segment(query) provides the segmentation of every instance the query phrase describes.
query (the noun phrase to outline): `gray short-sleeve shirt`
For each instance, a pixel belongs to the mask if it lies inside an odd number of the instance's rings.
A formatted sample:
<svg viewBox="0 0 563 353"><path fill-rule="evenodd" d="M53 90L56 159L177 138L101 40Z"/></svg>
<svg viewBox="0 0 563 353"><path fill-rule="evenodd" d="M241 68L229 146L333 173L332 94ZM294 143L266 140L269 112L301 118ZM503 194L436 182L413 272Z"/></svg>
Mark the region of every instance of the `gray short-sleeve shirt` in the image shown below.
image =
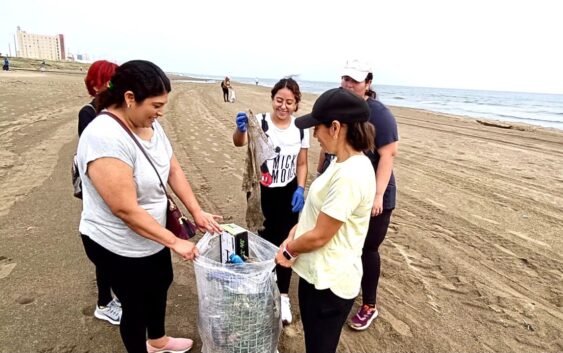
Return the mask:
<svg viewBox="0 0 563 353"><path fill-rule="evenodd" d="M137 234L132 230L120 219L113 214L96 190L87 174L88 163L100 158L106 157L119 159L133 168L133 175L137 193L137 202L163 226L166 222L166 196L155 171L139 148L123 128L112 117L102 114L95 119L84 131L79 141L77 153L79 172L82 180L83 196L83 209L79 229L80 233L86 235L103 247L119 255L129 257L142 257L154 254L162 249L163 245ZM170 163L173 153L171 145L160 124L156 121L153 125L154 133L150 141L138 138L156 167L163 182L167 182L170 169Z"/></svg>

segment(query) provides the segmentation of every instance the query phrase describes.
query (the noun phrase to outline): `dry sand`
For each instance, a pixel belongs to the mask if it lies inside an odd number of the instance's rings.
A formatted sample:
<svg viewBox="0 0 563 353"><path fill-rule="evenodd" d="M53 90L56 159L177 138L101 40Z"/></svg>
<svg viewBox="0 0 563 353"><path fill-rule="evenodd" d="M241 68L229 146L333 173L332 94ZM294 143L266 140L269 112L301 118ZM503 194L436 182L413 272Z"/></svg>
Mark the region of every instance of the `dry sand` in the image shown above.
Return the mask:
<svg viewBox="0 0 563 353"><path fill-rule="evenodd" d="M338 352L528 352L563 351L563 132L531 127L520 130L482 126L474 120L394 107L400 130L400 152L395 168L399 191L398 204L388 236L381 249L382 271L379 293L380 317L363 333L344 328ZM118 329L92 317L96 295L93 267L85 256L77 229L82 204L71 196L70 162L77 143L77 111L89 100L80 76L43 73L1 72L0 83L0 352L124 352ZM228 222L244 223L245 198L240 190L244 150L233 147L231 137L236 112L250 108L256 113L270 110L269 92L266 88L236 84L238 102L224 104L219 84L174 83L167 114L162 122L203 208L224 215ZM197 330L197 295L192 264L174 257L175 279L169 293L167 324L168 334L194 337L196 353L202 349ZM304 352L302 329L297 307L295 275L291 290L295 323L285 328L280 341L280 352ZM311 181L318 157L318 143L313 140L309 160ZM299 113L309 112L315 96L306 94Z"/></svg>

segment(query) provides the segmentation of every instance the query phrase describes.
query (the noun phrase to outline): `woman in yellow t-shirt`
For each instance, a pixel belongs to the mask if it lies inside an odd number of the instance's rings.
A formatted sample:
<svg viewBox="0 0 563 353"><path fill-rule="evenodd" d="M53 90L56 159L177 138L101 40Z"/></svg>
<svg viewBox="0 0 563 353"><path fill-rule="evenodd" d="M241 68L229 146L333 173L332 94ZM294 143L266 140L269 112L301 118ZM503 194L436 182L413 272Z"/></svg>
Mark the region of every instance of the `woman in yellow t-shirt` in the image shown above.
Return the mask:
<svg viewBox="0 0 563 353"><path fill-rule="evenodd" d="M300 277L298 293L301 317L305 335L306 353L328 353L336 351L342 327L352 307L355 297L359 294L362 271L361 256L375 194L375 175L370 160L363 152L374 148L374 127L368 123L369 109L366 101L349 91L340 88L327 91L320 96L314 104L312 113L296 119L295 123L300 129L314 127L314 135L324 150L337 156L323 174L311 184L299 222L291 231L280 247L276 260L279 265L292 268Z"/></svg>

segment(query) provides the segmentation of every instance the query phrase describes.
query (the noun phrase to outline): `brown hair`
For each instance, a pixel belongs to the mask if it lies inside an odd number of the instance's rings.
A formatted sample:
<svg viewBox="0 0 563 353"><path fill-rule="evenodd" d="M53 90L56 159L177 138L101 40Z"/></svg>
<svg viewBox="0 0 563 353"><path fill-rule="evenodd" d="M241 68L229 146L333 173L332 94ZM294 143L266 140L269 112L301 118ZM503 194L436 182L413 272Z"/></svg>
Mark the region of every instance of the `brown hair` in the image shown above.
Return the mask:
<svg viewBox="0 0 563 353"><path fill-rule="evenodd" d="M377 95L377 93L369 87L368 88L366 91L365 96L375 99L376 99ZM365 83L367 83L373 80L373 73L369 72L365 80Z"/></svg>
<svg viewBox="0 0 563 353"><path fill-rule="evenodd" d="M369 151L373 152L375 147L375 126L368 121L366 122L356 122L347 124L340 122L341 125L347 125L346 141L352 146L354 150L359 151ZM332 124L332 122L323 123L326 127L330 127Z"/></svg>

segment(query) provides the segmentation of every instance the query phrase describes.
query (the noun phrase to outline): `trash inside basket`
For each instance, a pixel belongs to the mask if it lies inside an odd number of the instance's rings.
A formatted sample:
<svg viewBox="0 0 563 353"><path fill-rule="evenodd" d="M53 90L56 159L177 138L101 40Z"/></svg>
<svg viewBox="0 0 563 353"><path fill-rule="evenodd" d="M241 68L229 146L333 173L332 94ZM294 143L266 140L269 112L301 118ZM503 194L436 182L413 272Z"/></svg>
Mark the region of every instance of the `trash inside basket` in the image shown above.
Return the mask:
<svg viewBox="0 0 563 353"><path fill-rule="evenodd" d="M200 254L194 262L199 302L198 317L198 328L202 340L204 353L276 353L281 328L280 305L280 297L276 282L274 259L278 249L276 246L249 231L248 239L251 261L240 264L223 264L220 260L220 238L207 233L197 244Z"/></svg>

